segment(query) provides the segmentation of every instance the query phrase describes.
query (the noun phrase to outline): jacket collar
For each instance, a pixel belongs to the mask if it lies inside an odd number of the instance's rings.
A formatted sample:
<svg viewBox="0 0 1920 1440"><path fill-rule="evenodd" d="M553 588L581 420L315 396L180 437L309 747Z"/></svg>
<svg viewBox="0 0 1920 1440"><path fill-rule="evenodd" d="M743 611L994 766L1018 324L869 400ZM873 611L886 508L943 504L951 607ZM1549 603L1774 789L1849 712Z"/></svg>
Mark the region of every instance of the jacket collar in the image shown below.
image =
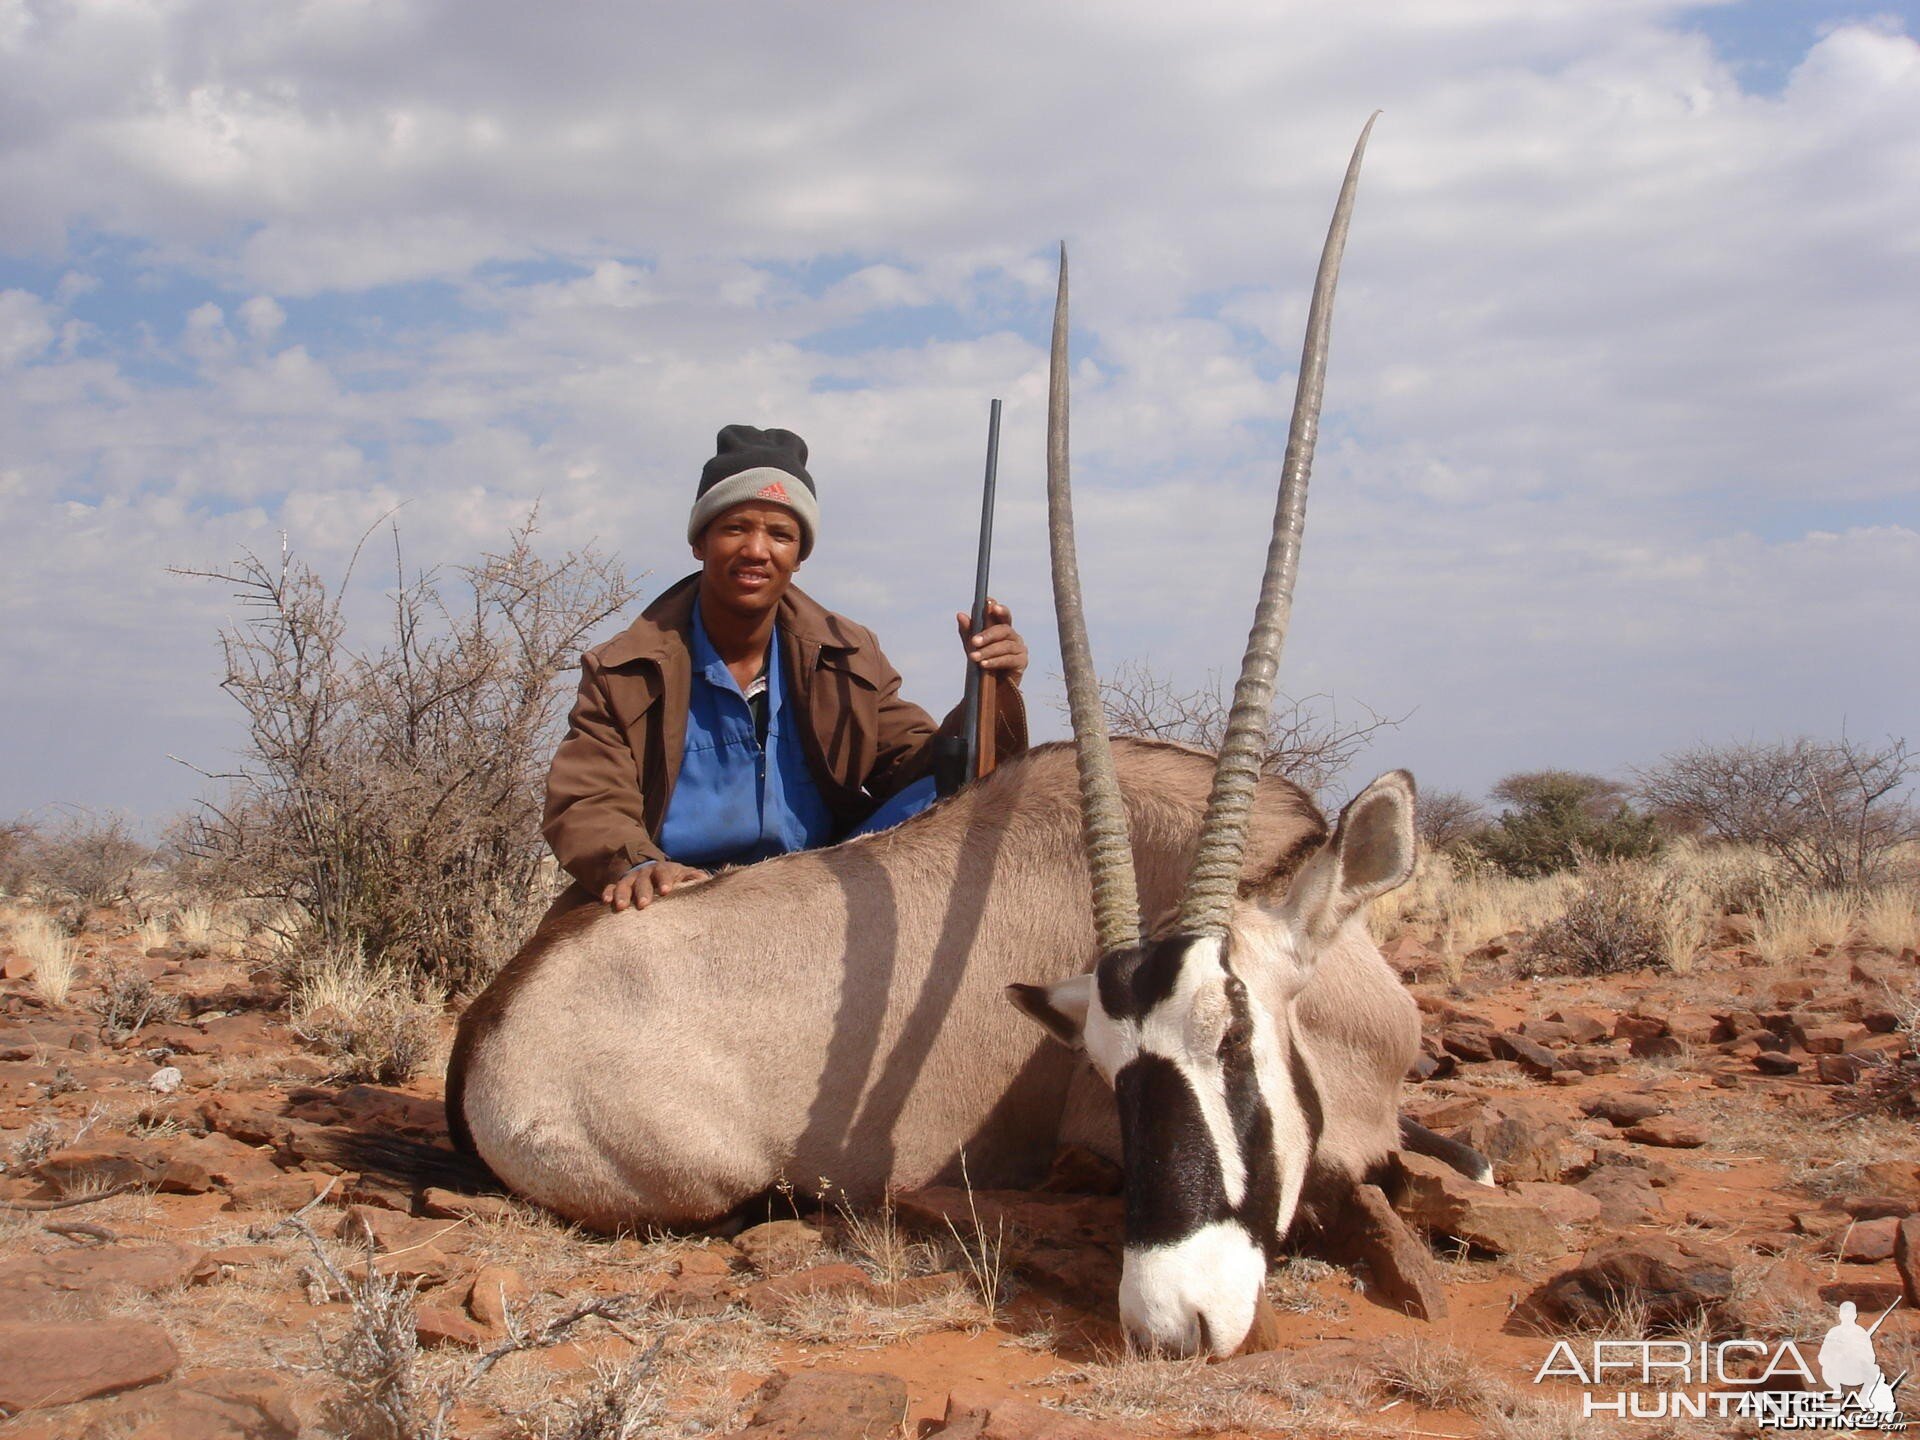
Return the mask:
<svg viewBox="0 0 1920 1440"><path fill-rule="evenodd" d="M698 595L700 574L696 571L662 592L625 631L598 649L597 657L604 666L613 667L641 661L663 662L671 653L687 654L691 641L694 603ZM797 587L791 585L779 604L776 624L800 646L854 653L864 648L856 627L814 601Z"/></svg>

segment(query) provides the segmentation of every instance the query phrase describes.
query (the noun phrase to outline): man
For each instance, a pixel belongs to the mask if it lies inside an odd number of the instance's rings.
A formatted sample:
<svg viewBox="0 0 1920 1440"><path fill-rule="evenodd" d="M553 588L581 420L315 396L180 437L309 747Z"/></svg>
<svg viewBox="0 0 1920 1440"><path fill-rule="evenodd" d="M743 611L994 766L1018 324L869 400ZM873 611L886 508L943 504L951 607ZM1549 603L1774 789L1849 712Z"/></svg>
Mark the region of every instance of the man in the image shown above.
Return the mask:
<svg viewBox="0 0 1920 1440"><path fill-rule="evenodd" d="M548 778L544 832L559 862L576 879L574 902L596 895L615 910L637 907L708 876L713 868L824 844L899 821L931 801L936 734L958 734L958 707L938 731L926 712L899 696L900 679L868 630L819 606L791 583L814 544L820 513L804 441L789 431L733 425L719 431L716 454L703 469L686 533L701 569L663 592L623 634L584 655L578 696ZM969 659L999 677L993 720L998 753L1012 755L1026 749L1025 712L1017 689L1029 657L1005 607L993 601L984 630L968 637L966 614L957 616Z"/></svg>

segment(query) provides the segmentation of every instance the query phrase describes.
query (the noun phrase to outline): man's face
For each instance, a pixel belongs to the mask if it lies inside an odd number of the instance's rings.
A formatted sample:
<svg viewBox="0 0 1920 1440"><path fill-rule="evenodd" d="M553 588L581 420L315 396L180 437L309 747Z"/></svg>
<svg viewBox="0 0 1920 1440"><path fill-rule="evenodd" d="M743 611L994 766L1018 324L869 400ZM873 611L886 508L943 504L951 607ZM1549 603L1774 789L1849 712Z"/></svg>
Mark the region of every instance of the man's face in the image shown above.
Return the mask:
<svg viewBox="0 0 1920 1440"><path fill-rule="evenodd" d="M710 521L692 550L702 564L701 596L703 605L745 618L757 618L771 612L786 592L799 565L802 531L798 518L787 507L752 500L729 508Z"/></svg>

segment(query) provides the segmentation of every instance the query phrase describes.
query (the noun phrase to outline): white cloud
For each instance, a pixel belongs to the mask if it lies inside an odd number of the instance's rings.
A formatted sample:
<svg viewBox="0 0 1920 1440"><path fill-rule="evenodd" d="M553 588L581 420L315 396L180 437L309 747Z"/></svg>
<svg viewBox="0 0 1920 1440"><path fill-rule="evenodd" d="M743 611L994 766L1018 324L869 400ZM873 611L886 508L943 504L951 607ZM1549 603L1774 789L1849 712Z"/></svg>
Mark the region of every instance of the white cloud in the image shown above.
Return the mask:
<svg viewBox="0 0 1920 1440"><path fill-rule="evenodd" d="M1329 403L1286 684L1419 713L1381 752L1466 785L1533 762L1610 766L1707 733L1898 726L1920 694L1883 656L1920 643L1896 577L1914 573L1919 421L1906 393L1920 184L1920 46L1886 23L1842 25L1814 43L1779 95L1751 95L1661 0L1406 0L1298 16L1267 4L946 10L906 7L533 10L478 0L453 13L421 0L276 11L234 1L17 11L0 35L0 246L70 278L0 294L0 427L9 437L0 667L47 688L75 639L88 656L76 683L114 686L195 726L209 724L212 602L154 578L163 562L211 565L286 528L327 569L392 507L419 562L469 558L537 495L556 545L597 537L664 581L679 572L687 494L719 423L788 423L811 441L826 520L807 584L873 620L929 704L956 685L948 613L966 594L987 396L1007 400L997 589L1017 606L1044 673L1053 664L1037 501L1052 242L1065 235L1074 255L1076 485L1099 654L1152 657L1191 682L1236 661L1272 498L1312 264L1347 145L1380 104L1335 325ZM61 330L60 306L83 299L89 329ZM445 295L381 289L444 280Z"/></svg>
<svg viewBox="0 0 1920 1440"><path fill-rule="evenodd" d="M41 352L53 341L55 334L50 308L36 296L21 290L0 291L0 367L15 365Z"/></svg>

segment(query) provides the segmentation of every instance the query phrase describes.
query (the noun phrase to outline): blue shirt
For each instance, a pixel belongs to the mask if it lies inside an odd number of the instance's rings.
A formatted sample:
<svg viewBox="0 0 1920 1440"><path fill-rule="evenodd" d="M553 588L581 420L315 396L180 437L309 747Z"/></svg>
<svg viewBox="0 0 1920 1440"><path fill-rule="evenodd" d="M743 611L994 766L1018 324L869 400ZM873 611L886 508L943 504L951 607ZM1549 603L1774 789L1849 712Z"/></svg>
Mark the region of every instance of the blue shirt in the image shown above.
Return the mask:
<svg viewBox="0 0 1920 1440"><path fill-rule="evenodd" d="M746 698L707 635L697 600L694 607L690 654L692 673L685 742L680 769L657 838L662 849L678 863L705 869L727 864L742 864L823 844L833 838L834 819L812 776L802 748L800 726L790 712L777 631L770 641L766 672L768 731L764 748L758 738Z"/></svg>

